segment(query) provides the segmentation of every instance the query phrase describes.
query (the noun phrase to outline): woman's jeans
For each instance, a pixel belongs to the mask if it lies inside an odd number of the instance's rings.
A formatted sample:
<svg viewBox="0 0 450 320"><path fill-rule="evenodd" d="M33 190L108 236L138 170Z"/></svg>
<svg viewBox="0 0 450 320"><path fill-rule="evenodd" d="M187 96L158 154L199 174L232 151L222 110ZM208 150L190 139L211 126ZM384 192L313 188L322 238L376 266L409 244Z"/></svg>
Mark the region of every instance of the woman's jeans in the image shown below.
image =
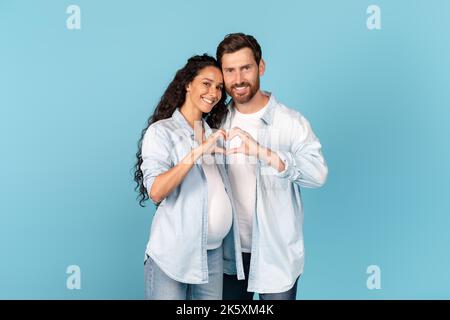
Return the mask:
<svg viewBox="0 0 450 320"><path fill-rule="evenodd" d="M144 262L145 294L145 299L154 300L221 300L223 287L223 252L222 247L207 251L208 266L209 274L208 283L202 284L188 284L177 281L171 278L164 273L150 257Z"/></svg>

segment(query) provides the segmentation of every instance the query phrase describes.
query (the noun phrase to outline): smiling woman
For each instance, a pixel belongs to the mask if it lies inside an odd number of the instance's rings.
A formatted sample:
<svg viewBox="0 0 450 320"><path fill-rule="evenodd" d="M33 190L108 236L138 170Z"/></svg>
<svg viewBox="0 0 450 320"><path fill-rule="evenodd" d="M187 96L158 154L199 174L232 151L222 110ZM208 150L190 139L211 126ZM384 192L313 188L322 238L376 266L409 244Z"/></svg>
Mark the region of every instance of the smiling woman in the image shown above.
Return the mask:
<svg viewBox="0 0 450 320"><path fill-rule="evenodd" d="M218 127L226 113L226 108L225 104L226 94L223 84L222 77L219 67L215 59L206 55L191 57L183 68L178 70L174 78L165 91L153 113L148 120L146 128L142 130L140 139L138 144L137 161L135 167L135 181L139 190L140 204L142 207L144 202L149 198L149 190L145 188L143 173L140 166L143 164L142 151L144 136L151 126L159 121L171 118L175 111L181 112L183 116L192 128L194 127L194 122L203 119L207 119L208 124L212 127ZM219 86L220 90L214 89L214 85ZM207 89L212 86L211 94Z"/></svg>
<svg viewBox="0 0 450 320"><path fill-rule="evenodd" d="M135 169L135 179L139 193L141 206L148 198L158 206L152 225L144 261L145 277L145 297L151 299L222 299L223 259L222 242L227 236L237 243L239 234L236 229L232 231L232 222L235 212L233 207L228 179L225 170L223 157L224 149L216 144L227 137L223 129L213 133L206 120L213 126L218 126L226 112L225 101L226 96L223 81L222 73L215 59L206 55L191 57L185 66L179 70L163 95L140 138ZM241 277L243 273L240 259L238 265ZM205 156L214 161L201 161Z"/></svg>

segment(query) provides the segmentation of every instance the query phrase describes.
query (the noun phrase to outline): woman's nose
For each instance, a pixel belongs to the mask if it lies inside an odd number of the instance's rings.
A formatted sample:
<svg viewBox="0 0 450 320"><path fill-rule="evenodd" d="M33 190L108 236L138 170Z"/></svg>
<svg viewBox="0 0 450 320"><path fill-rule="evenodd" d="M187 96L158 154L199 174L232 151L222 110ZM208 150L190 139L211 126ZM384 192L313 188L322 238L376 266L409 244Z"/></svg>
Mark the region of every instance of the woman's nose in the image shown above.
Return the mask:
<svg viewBox="0 0 450 320"><path fill-rule="evenodd" d="M208 93L209 95L215 98L217 98L218 94L220 91L221 90L212 86L211 87Z"/></svg>

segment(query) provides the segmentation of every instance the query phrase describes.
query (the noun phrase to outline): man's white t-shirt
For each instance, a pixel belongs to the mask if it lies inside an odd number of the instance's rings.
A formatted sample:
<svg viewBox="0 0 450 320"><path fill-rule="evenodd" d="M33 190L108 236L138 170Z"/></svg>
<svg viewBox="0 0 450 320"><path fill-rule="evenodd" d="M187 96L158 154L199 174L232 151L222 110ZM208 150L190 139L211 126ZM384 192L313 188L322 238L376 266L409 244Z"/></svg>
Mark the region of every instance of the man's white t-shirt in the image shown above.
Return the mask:
<svg viewBox="0 0 450 320"><path fill-rule="evenodd" d="M255 210L256 200L256 168L257 158L238 153L229 155L229 169L228 169L231 186L236 208L236 212L240 234L242 252L251 252L252 227L253 215ZM238 127L247 132L257 141L258 130L261 128L261 118L267 109L268 105L256 112L249 114L245 114L241 113L235 108L234 116L231 120L231 128ZM240 147L241 142L240 137L235 137L229 143L228 148Z"/></svg>

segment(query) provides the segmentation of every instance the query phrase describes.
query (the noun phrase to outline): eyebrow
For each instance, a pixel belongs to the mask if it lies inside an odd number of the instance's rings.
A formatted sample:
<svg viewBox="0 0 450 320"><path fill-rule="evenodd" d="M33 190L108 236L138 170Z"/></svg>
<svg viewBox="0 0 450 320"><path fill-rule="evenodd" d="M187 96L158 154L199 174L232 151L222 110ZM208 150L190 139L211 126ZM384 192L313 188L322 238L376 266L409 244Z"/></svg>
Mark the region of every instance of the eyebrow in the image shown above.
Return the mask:
<svg viewBox="0 0 450 320"><path fill-rule="evenodd" d="M205 77L204 79L203 77L203 80L207 80L211 82L213 82L215 81L209 78ZM223 82L218 82L218 84L223 85Z"/></svg>
<svg viewBox="0 0 450 320"><path fill-rule="evenodd" d="M252 66L252 63L248 63L250 64L246 64L238 67L224 67L225 70L242 69L243 68Z"/></svg>
<svg viewBox="0 0 450 320"><path fill-rule="evenodd" d="M214 83L214 80L212 80L208 78L203 78L203 81L206 80L210 82ZM223 88L223 82L216 82L220 85L218 86L222 86Z"/></svg>

